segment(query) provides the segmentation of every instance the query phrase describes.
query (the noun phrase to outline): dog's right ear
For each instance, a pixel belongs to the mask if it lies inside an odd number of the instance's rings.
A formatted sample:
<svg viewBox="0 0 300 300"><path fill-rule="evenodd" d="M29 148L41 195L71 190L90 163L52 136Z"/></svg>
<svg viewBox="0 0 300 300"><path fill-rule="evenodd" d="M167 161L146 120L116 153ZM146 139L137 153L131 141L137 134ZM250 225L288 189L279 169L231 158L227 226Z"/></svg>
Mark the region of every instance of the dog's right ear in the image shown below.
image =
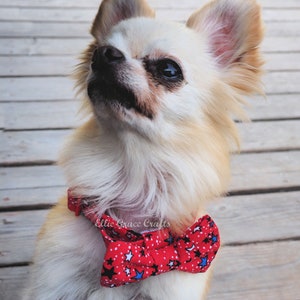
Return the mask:
<svg viewBox="0 0 300 300"><path fill-rule="evenodd" d="M111 28L123 20L131 18L140 17L144 17L155 18L155 12L150 7L145 0L104 0L101 4L91 29L91 34L97 39L101 39L106 36Z"/></svg>

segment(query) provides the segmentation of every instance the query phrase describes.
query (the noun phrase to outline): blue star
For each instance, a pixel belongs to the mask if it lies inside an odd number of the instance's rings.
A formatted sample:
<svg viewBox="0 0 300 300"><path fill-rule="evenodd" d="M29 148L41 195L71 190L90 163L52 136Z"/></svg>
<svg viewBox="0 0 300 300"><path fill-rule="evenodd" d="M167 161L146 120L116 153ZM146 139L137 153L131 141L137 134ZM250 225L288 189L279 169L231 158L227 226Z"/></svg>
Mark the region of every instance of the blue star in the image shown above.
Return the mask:
<svg viewBox="0 0 300 300"><path fill-rule="evenodd" d="M207 266L207 258L208 260L207 256L202 258L201 259L201 263L199 264L200 268L201 266L202 268Z"/></svg>
<svg viewBox="0 0 300 300"><path fill-rule="evenodd" d="M139 273L137 269L135 269L136 275L131 279L139 280L143 279L144 271L140 272Z"/></svg>
<svg viewBox="0 0 300 300"><path fill-rule="evenodd" d="M218 236L214 235L213 234L211 240L213 245L214 244L218 241Z"/></svg>

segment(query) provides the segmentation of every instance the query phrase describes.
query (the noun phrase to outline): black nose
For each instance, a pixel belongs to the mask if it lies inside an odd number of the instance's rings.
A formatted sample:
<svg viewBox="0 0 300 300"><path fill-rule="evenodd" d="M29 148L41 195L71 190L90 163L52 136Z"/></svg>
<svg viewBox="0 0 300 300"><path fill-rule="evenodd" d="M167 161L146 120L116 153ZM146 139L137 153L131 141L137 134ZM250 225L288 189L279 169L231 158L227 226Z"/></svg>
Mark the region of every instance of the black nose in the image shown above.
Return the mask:
<svg viewBox="0 0 300 300"><path fill-rule="evenodd" d="M102 46L104 47L97 48L94 52L92 60L92 69L95 70L106 65L109 65L118 64L124 61L125 61L125 57L121 51L116 48L112 46Z"/></svg>

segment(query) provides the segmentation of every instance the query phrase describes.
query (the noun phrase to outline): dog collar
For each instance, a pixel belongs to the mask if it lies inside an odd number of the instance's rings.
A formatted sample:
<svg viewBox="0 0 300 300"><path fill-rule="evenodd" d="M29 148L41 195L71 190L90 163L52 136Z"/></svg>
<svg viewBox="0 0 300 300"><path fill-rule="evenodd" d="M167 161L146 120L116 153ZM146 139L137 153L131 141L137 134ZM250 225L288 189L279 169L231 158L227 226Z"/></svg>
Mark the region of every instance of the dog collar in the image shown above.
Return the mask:
<svg viewBox="0 0 300 300"><path fill-rule="evenodd" d="M193 273L201 273L206 271L215 257L220 246L220 241L218 228L210 216L206 215L202 217L190 227L180 236L173 235L169 229L165 228L155 231L143 233L138 233L128 228L119 225L117 221L105 214L101 216L94 212L84 199L77 196L73 196L70 190L68 192L68 208L75 213L76 216L83 215L88 219L98 228L101 233L107 249L104 258L101 274L101 285L107 287L116 287L135 282L154 276L174 270L178 270Z"/></svg>

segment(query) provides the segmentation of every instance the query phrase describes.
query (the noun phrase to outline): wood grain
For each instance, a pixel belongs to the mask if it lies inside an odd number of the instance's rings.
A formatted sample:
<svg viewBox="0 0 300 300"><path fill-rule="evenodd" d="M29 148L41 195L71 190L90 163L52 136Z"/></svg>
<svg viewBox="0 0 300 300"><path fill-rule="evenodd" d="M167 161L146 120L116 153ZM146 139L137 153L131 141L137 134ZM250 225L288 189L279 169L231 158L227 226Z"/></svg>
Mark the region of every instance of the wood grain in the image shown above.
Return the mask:
<svg viewBox="0 0 300 300"><path fill-rule="evenodd" d="M91 23L97 12L98 6L96 2L94 6L87 7L84 9L72 6L68 8L68 14L65 13L64 9L57 7L53 7L50 9L36 6L34 7L1 7L0 14L0 19L4 21L27 21L44 22L45 20L48 22L70 22ZM207 1L194 0L193 2L187 4L184 0L180 10L178 10L180 5L176 1L170 2L162 1L153 3L153 8L159 10L159 15L165 16L171 10L172 14L179 14L179 19L184 20L184 17L189 15L196 9L201 8L202 3ZM285 7L282 7L279 14L277 10L273 8L265 8L263 11L263 19L267 22L274 21L278 22L295 21L300 21L300 10L298 9L291 10ZM150 5L153 1L149 1Z"/></svg>
<svg viewBox="0 0 300 300"><path fill-rule="evenodd" d="M78 56L91 40L88 31L101 0L72 1L68 0L1 0L0 9L0 164L7 166L0 168L0 300L19 299L29 271L28 267L20 267L30 262L33 254L36 235L47 214L47 209L56 203L58 197L66 193L65 181L61 170L56 165L46 165L56 161L59 149L70 128L78 125L83 121L75 115L79 107L79 101L74 101L73 81L66 77L71 70ZM259 97L251 97L247 109L250 117L255 121L251 124L239 124L242 137L242 154L233 156L232 162L233 174L229 189L232 196L211 203L208 210L220 227L223 245L215 265L215 272L208 300L253 300L299 300L300 288L297 280L300 275L300 238L299 234L300 222L299 212L300 202L300 130L300 35L300 0L257 0L263 7L263 16L266 27L266 37L262 43L268 73L263 78L267 94L267 101ZM149 0L150 5L157 9L157 16L162 19L184 21L193 11L209 0L189 0L183 1Z"/></svg>
<svg viewBox="0 0 300 300"><path fill-rule="evenodd" d="M222 247L214 264L214 274L207 300L239 300L243 299L252 300L262 299L267 300L297 299L300 291L297 279L300 273L300 262L299 257L300 245L300 241L291 241L287 242L278 242L245 246L229 247ZM25 287L29 272L29 267L15 267L13 268L0 268L0 293L1 299L19 299L22 289Z"/></svg>
<svg viewBox="0 0 300 300"><path fill-rule="evenodd" d="M84 116L79 113L80 101L73 100L69 101L61 101L57 101L17 102L0 103L0 127L8 131L13 130L48 129L71 128L83 123L85 119ZM265 99L261 97L252 97L248 99L248 106L245 108L251 120L267 120L296 119L300 118L300 94L284 94L282 95L270 95ZM288 134L297 134L297 129L296 131ZM247 137L243 139L246 141Z"/></svg>
<svg viewBox="0 0 300 300"><path fill-rule="evenodd" d="M288 151L286 152L262 153L250 153L237 155L233 156L232 163L232 182L230 188L230 192L257 192L258 190L281 189L300 187L300 166L298 163L300 160L300 151ZM64 186L65 183L60 169L56 166L37 166L29 167L12 167L0 168L0 189L18 189L22 188L57 187Z"/></svg>
<svg viewBox="0 0 300 300"><path fill-rule="evenodd" d="M41 164L54 163L57 161L59 153L67 137L71 134L72 130L57 130L35 131L0 132L0 139L3 146L0 152L0 164L4 165L25 164ZM259 152L270 151L295 150L300 149L300 120L293 120L289 121L261 122L237 124L240 130L242 143L241 152Z"/></svg>
<svg viewBox="0 0 300 300"><path fill-rule="evenodd" d="M23 0L1 0L1 6L16 7L58 7L62 8L63 7L70 8L75 7L84 8L91 7L93 8L98 6L101 0L91 0L79 1L75 2L67 0L50 0L52 1L44 0L33 0L24 2ZM208 2L208 0L196 0L174 1L170 2L165 0L148 0L149 4L156 7L164 8L168 7L180 9L190 7L200 6ZM298 0L285 0L284 2L281 0L258 0L264 7L273 8L300 8L300 4Z"/></svg>
<svg viewBox="0 0 300 300"><path fill-rule="evenodd" d="M79 62L79 59L75 59L75 55L68 56L63 55L59 56L10 56L0 57L0 64L2 67L0 70L0 76L5 77L10 77L14 76L18 77L23 76L70 76ZM300 71L300 62L298 59L299 53L269 53L264 56L266 63L265 67L267 71Z"/></svg>
<svg viewBox="0 0 300 300"><path fill-rule="evenodd" d="M64 77L53 77L40 77L0 78L0 101L38 101L61 100L69 100L74 98L75 92L73 88L74 84L70 78ZM290 73L288 72L269 72L264 78L265 89L267 94L277 94L300 93L300 71Z"/></svg>

